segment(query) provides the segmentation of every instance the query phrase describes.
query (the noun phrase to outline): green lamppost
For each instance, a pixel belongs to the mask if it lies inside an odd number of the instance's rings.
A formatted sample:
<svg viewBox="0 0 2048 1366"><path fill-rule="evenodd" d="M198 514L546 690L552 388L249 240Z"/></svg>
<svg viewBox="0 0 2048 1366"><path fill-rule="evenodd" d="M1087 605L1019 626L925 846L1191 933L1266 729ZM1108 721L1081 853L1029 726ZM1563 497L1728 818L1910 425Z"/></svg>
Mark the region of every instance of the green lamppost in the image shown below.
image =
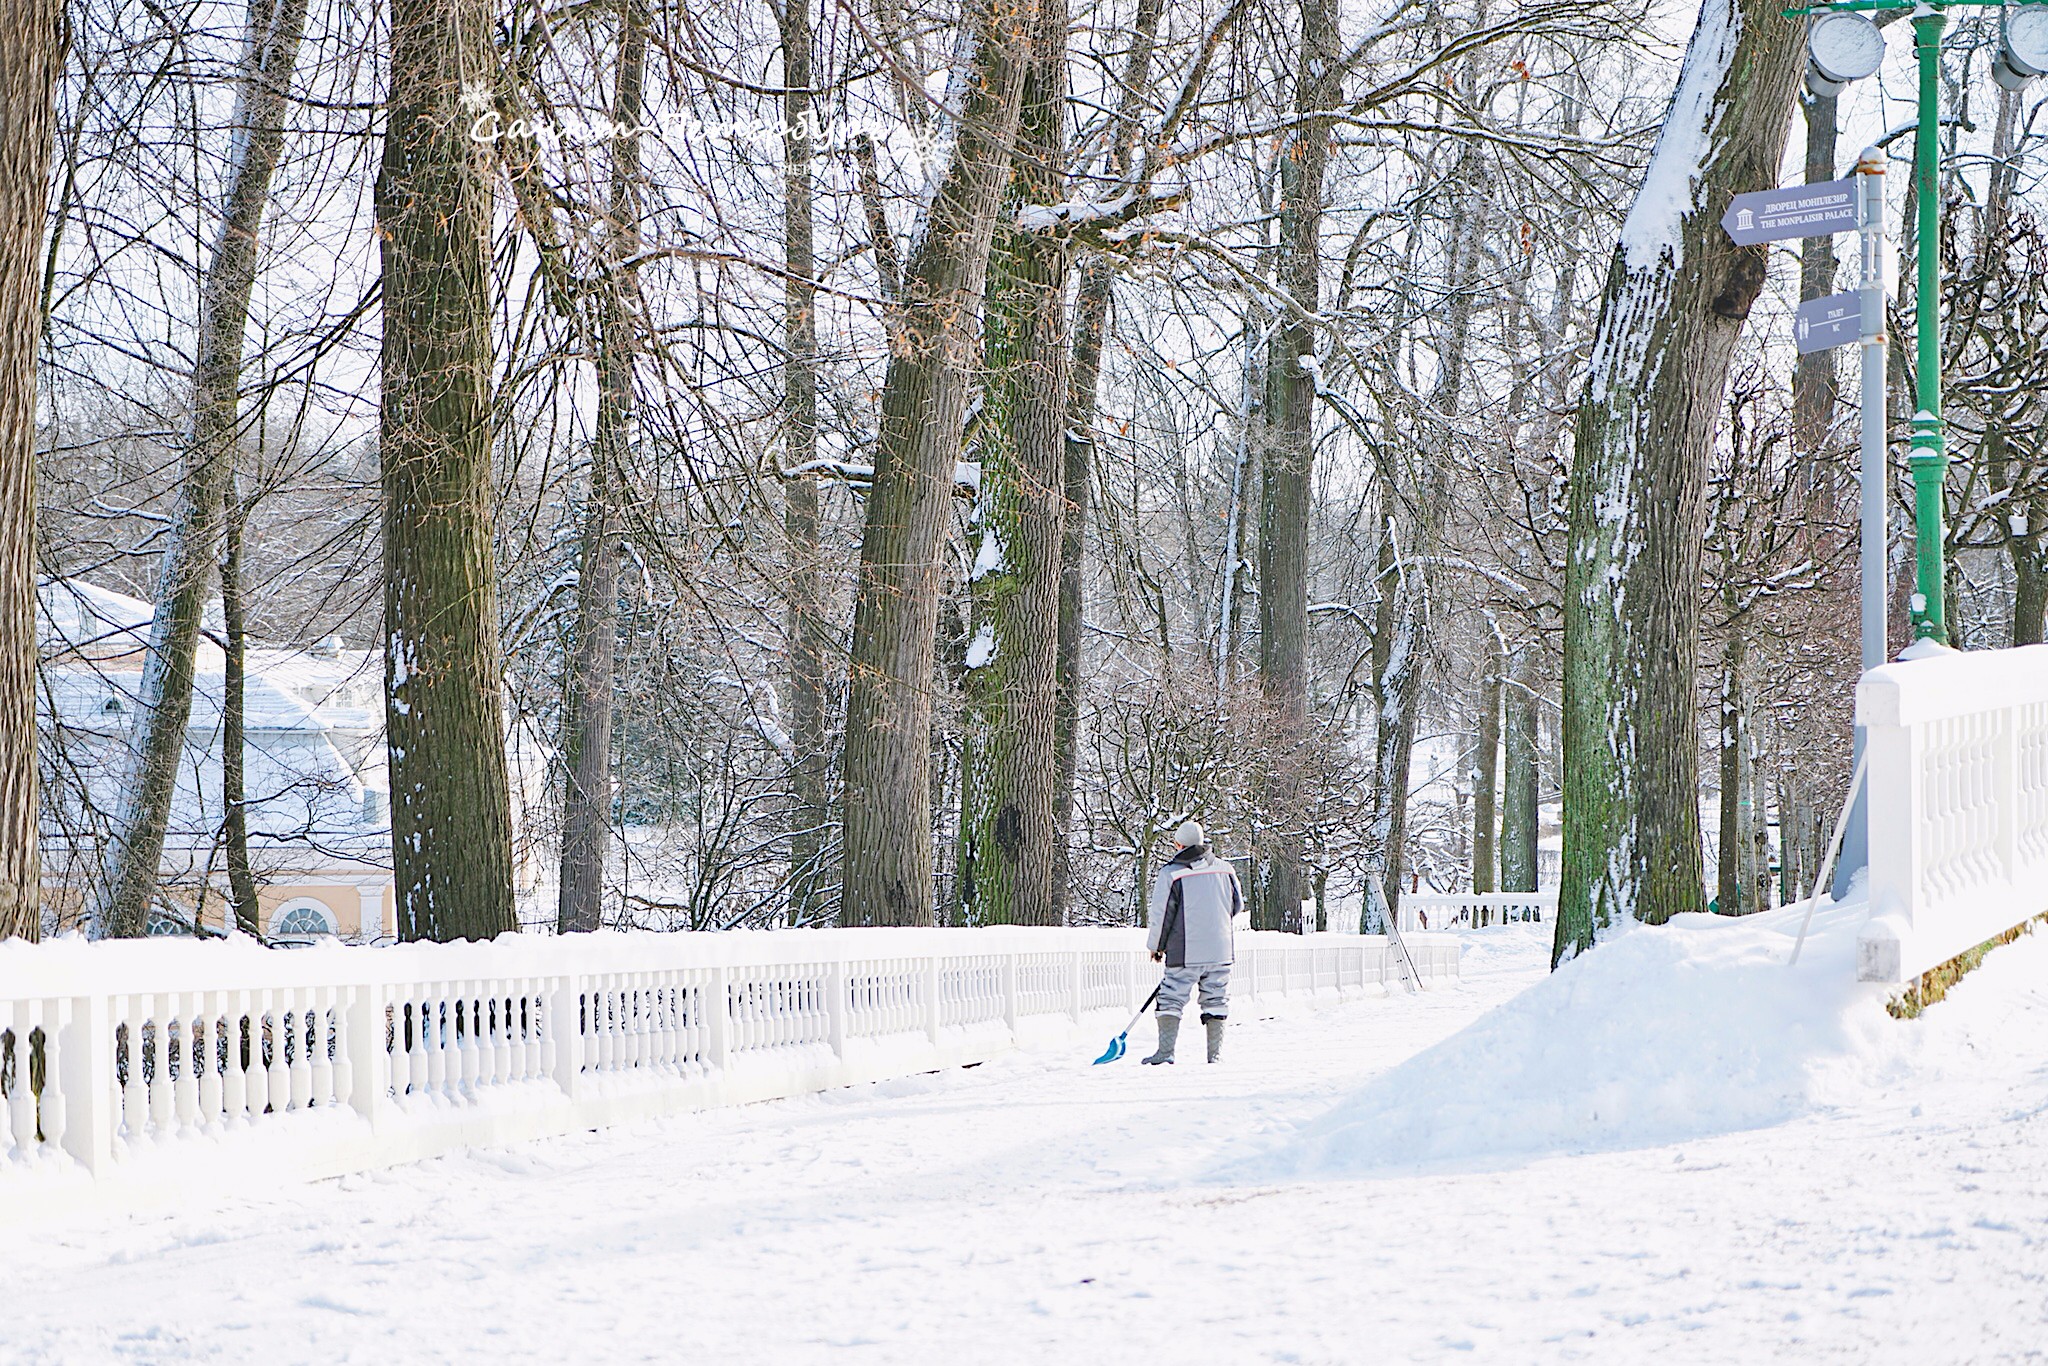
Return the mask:
<svg viewBox="0 0 2048 1366"><path fill-rule="evenodd" d="M1908 465L1914 481L1916 584L1911 606L1914 635L1946 644L1943 487L1947 462L1942 421L1939 274L1940 201L1938 180L1941 43L1949 7L2001 7L2003 42L1992 72L2001 86L2015 90L2048 72L2048 0L1848 0L1837 4L1786 11L1811 17L1809 86L1829 95L1874 72L1882 58L1883 38L1863 11L1911 9L1919 76L1918 122L1915 135L1917 387Z"/></svg>

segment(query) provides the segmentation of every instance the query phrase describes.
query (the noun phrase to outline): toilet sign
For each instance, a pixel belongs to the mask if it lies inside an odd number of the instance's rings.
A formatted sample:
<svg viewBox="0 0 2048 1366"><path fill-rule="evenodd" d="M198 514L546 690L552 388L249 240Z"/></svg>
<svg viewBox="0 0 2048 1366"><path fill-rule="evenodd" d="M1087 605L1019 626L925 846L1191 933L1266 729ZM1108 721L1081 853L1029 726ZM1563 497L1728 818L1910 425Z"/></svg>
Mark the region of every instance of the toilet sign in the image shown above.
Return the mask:
<svg viewBox="0 0 2048 1366"><path fill-rule="evenodd" d="M1765 242L1826 235L1857 229L1856 186L1853 178L1821 183L1736 195L1720 223L1737 245L1747 246Z"/></svg>
<svg viewBox="0 0 2048 1366"><path fill-rule="evenodd" d="M1824 350L1859 340L1861 330L1860 295L1853 291L1804 301L1796 307L1795 334L1798 352L1802 354Z"/></svg>

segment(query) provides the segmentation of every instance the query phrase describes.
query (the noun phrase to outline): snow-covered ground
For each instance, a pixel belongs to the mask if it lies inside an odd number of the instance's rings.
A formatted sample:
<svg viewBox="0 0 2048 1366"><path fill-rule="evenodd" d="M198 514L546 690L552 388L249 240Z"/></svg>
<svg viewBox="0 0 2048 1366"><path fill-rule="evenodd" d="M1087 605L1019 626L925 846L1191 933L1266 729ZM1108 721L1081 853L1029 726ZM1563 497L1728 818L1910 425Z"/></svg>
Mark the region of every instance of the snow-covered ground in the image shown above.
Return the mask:
<svg viewBox="0 0 2048 1366"><path fill-rule="evenodd" d="M671 1361L1020 1363L1490 1361L2025 1361L2048 1355L2048 935L2006 948L1919 1023L1895 1023L1845 978L1846 923L1828 921L1797 972L1781 966L1794 924L1782 914L1635 931L1549 978L1544 927L1520 925L1469 934L1464 983L1423 995L1263 1010L1233 1023L1225 1066L1088 1067L1081 1057L1021 1056L970 1070L445 1160L285 1191L195 1201L177 1214L83 1219L15 1230L0 1253L0 1359L25 1362Z"/></svg>

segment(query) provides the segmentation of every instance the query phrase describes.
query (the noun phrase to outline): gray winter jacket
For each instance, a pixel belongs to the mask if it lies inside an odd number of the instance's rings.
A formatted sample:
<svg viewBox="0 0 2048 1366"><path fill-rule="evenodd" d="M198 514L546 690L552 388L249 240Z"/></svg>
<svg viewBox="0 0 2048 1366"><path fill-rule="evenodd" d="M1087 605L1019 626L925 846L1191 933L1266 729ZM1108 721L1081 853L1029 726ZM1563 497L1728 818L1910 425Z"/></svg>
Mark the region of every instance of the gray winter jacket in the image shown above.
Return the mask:
<svg viewBox="0 0 2048 1366"><path fill-rule="evenodd" d="M1241 889L1232 864L1211 854L1206 845L1194 845L1180 851L1160 869L1151 892L1147 952L1164 951L1168 967L1224 965L1233 962L1232 922L1242 905Z"/></svg>

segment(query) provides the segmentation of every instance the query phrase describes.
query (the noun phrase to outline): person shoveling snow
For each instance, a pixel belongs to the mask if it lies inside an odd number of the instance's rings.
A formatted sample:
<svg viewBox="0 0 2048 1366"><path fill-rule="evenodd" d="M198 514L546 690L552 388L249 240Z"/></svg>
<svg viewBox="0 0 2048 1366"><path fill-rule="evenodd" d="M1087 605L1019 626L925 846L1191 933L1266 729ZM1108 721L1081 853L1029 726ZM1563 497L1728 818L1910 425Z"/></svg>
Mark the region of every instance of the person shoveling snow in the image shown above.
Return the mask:
<svg viewBox="0 0 2048 1366"><path fill-rule="evenodd" d="M1141 1062L1152 1065L1173 1064L1181 1015L1192 994L1198 993L1201 1017L1207 1032L1207 1058L1212 1064L1219 1059L1227 1007L1227 990L1233 955L1232 924L1242 905L1242 891L1233 865L1211 853L1202 825L1190 819L1175 830L1177 853L1161 869L1152 887L1147 945L1153 959L1167 964L1157 1002L1158 1049Z"/></svg>

